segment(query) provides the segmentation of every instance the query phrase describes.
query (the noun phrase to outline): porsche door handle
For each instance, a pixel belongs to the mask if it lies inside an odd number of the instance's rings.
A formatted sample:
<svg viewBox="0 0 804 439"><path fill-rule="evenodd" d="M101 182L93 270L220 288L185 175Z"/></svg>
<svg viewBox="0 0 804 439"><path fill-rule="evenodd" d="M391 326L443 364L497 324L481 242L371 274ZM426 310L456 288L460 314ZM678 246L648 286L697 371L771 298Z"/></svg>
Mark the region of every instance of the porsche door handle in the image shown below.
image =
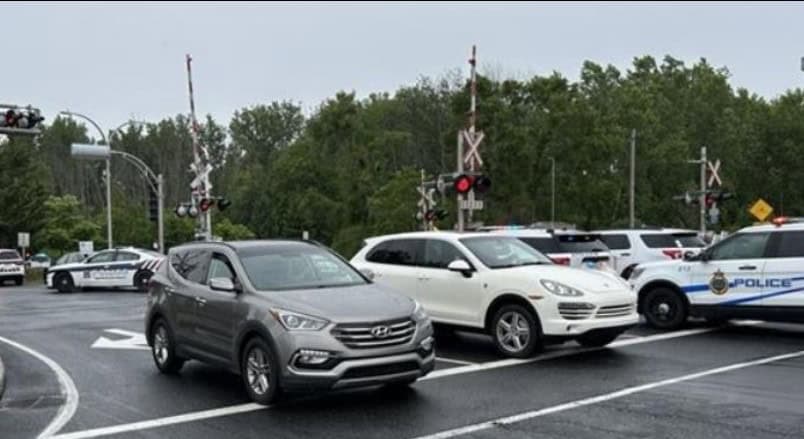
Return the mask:
<svg viewBox="0 0 804 439"><path fill-rule="evenodd" d="M204 306L207 302L207 300L203 298L199 297L195 297L195 301L200 305L198 306Z"/></svg>

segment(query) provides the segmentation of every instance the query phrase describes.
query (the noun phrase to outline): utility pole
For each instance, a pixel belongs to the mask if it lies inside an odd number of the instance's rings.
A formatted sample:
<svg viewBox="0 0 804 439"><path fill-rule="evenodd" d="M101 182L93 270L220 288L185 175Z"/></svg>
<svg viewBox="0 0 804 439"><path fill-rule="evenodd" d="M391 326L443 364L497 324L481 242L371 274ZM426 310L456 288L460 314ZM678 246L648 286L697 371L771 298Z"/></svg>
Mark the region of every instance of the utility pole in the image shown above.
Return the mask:
<svg viewBox="0 0 804 439"><path fill-rule="evenodd" d="M556 201L556 163L554 157L550 157L551 163L551 228L555 229L555 223Z"/></svg>
<svg viewBox="0 0 804 439"><path fill-rule="evenodd" d="M633 128L631 133L630 162L629 189L629 226L631 229L635 228L635 169L636 163L635 159L636 139L636 130Z"/></svg>
<svg viewBox="0 0 804 439"><path fill-rule="evenodd" d="M699 201L700 215L700 224L702 237L705 236L707 227L706 224L706 210L707 188L707 149L705 146L701 148L701 163L700 174L701 192Z"/></svg>

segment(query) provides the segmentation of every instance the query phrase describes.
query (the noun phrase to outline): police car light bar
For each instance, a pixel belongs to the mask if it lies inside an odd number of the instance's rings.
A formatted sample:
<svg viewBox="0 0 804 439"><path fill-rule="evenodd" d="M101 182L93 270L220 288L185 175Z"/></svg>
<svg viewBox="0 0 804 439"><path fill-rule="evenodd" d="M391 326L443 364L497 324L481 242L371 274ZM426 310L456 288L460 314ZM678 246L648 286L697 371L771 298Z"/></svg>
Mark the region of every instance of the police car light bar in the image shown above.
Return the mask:
<svg viewBox="0 0 804 439"><path fill-rule="evenodd" d="M804 223L804 217L790 217L783 216L774 218L771 222L775 225L780 226L786 224Z"/></svg>

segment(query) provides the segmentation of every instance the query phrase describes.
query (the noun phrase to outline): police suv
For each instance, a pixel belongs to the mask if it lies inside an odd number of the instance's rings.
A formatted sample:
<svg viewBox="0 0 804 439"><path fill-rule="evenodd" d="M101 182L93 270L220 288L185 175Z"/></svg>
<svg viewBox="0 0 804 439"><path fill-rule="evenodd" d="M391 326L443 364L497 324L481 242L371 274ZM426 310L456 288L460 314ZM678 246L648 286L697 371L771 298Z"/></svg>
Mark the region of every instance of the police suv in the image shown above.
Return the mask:
<svg viewBox="0 0 804 439"><path fill-rule="evenodd" d="M804 221L779 218L772 224L745 228L695 255L690 252L684 255L684 259L640 264L633 271L629 280L638 295L638 308L651 326L662 329L673 329L683 324L689 316L702 317L716 322L734 318L748 318L772 321L804 322Z"/></svg>
<svg viewBox="0 0 804 439"><path fill-rule="evenodd" d="M90 287L133 287L140 291L146 291L148 281L153 272L157 270L164 259L163 255L151 251L133 248L122 248L101 251L79 262L69 263L51 266L47 271L45 276L47 288L54 288L63 293L74 292L77 288Z"/></svg>

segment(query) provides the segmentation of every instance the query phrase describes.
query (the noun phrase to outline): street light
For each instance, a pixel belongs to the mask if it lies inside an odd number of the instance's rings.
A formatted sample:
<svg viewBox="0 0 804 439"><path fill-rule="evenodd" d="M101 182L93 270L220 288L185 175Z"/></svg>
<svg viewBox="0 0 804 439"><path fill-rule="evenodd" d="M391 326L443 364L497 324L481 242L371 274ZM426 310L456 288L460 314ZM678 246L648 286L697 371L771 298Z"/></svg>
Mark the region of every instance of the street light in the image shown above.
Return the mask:
<svg viewBox="0 0 804 439"><path fill-rule="evenodd" d="M155 174L151 168L143 161L138 157L123 151L113 150L107 145L80 144L74 143L71 146L71 155L79 159L96 160L105 160L109 161L112 155L118 155L136 167L139 171L150 187L157 196L158 203L157 208L158 238L158 243L159 251L164 253L164 220L163 209L164 205L163 178L162 174Z"/></svg>
<svg viewBox="0 0 804 439"><path fill-rule="evenodd" d="M111 179L110 156L106 157L106 196L107 218L107 241L109 250L113 248L112 221L111 187ZM95 127L100 134L102 140L105 145L109 145L107 138L104 132L96 122L87 116L82 114L65 110L60 112L59 114L73 117L77 117L85 120Z"/></svg>

